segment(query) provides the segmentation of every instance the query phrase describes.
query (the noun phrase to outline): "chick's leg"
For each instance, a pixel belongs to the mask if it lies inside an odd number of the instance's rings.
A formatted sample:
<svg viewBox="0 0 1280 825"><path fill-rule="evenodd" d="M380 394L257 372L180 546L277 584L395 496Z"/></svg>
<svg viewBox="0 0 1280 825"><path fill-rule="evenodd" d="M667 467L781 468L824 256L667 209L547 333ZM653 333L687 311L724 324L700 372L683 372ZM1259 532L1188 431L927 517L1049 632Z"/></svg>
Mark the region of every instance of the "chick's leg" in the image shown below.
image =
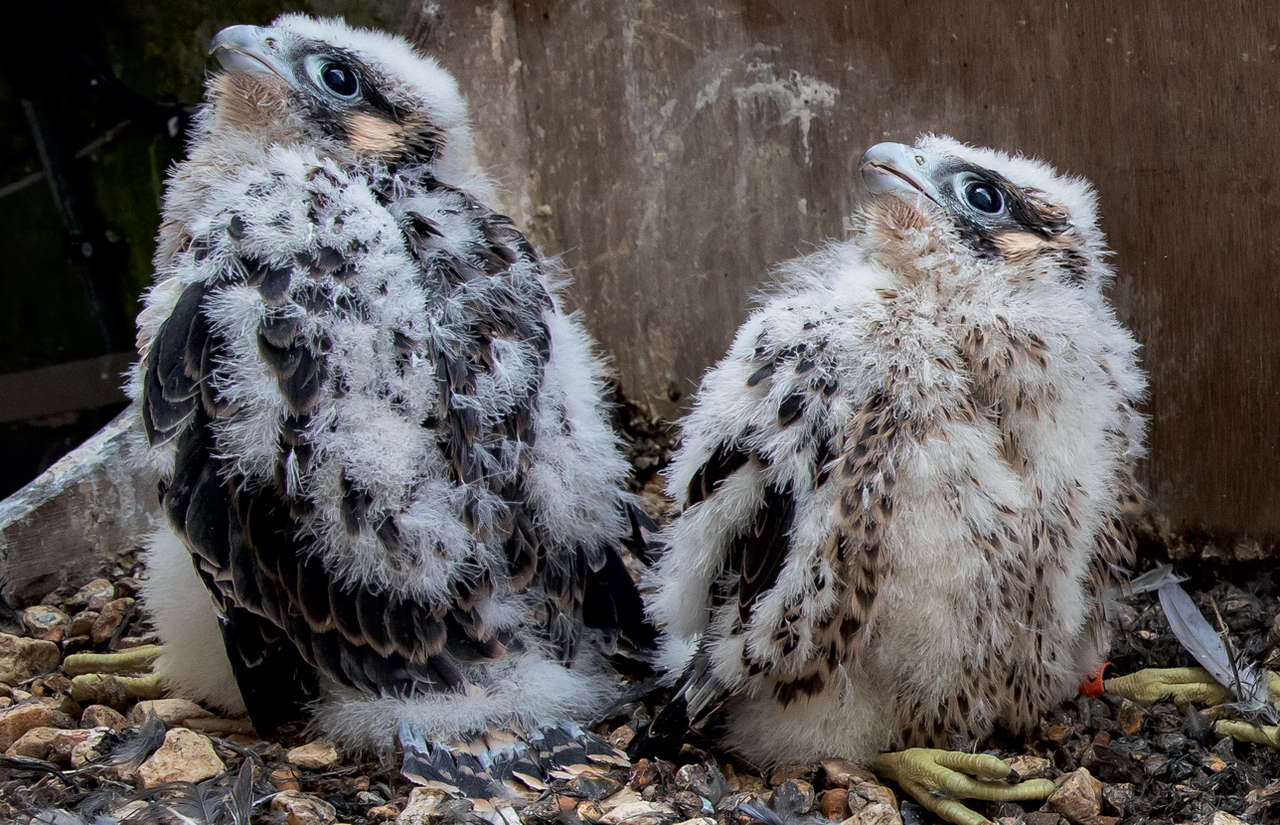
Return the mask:
<svg viewBox="0 0 1280 825"><path fill-rule="evenodd" d="M1174 702L1181 710L1191 704L1216 705L1233 700L1233 694L1219 683L1204 668L1147 669L1105 681L1105 690L1145 706L1164 701ZM1215 723L1215 732L1240 741L1279 747L1280 733L1275 726L1262 726L1236 720L1220 720ZM1280 708L1280 674L1268 671L1268 691L1271 704Z"/></svg>
<svg viewBox="0 0 1280 825"><path fill-rule="evenodd" d="M1038 779L1021 782L1007 763L995 756L924 748L913 748L903 751L882 754L869 766L878 776L895 782L922 805L947 821L959 825L981 825L990 821L961 803L962 798L999 802L1012 802L1044 799L1054 790L1054 784L1048 779ZM1011 784L989 780L1013 780Z"/></svg>
<svg viewBox="0 0 1280 825"><path fill-rule="evenodd" d="M161 677L150 671L163 649L160 645L146 645L113 653L81 653L68 656L64 662L64 672L72 678L71 696L78 702L96 701L111 693L117 693L127 699L157 699L165 695Z"/></svg>

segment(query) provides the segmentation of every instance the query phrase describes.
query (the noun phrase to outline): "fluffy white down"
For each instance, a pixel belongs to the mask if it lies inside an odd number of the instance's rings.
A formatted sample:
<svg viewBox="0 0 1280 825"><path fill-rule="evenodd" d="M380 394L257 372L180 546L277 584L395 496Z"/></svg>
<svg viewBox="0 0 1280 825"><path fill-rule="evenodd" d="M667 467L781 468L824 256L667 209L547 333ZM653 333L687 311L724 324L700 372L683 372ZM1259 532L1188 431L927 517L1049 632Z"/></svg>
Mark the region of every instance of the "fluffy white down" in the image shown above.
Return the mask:
<svg viewBox="0 0 1280 825"><path fill-rule="evenodd" d="M421 108L444 134L444 150L419 183L408 168L392 202L384 203L372 191L367 169L343 161L329 146L273 145L219 121L208 109L198 118L189 159L170 178L153 288L139 317L138 346L143 358L186 287L199 283L220 286L204 306L212 326L232 351L211 377L217 392L237 411L215 425L219 451L250 484L272 479L285 407L276 380L263 365L256 332L269 311L257 289L236 282L246 259L285 268L321 247L352 251L357 277L333 286L336 296L360 300L364 314L303 314L299 302L288 305L302 320L301 336L331 342L328 367L342 379L341 393L332 386L307 427L314 454L305 473L295 463L287 468L286 487L316 501L309 546L340 579L434 604L452 599L451 585L482 567L494 572L495 593L475 607L491 630L517 629L525 653L468 672L471 693L378 698L330 685L313 709L313 725L349 748L388 750L403 719L417 732L446 740L509 725L530 731L567 720L587 721L618 694L617 680L601 653L601 633L584 630L575 664L567 669L540 648L529 598L505 590L507 561L499 541L477 538L506 514L497 492L475 483L469 491L453 482L435 430L421 425L439 405L439 378L419 353L402 369L392 332L445 351L465 338L467 289L483 290L483 278L450 293L437 290L421 274L401 228L419 219L439 227L441 248L461 258L483 241L471 199L491 202L489 180L474 163L466 106L452 77L429 58L414 53L402 39L348 27L340 21L285 15L273 27L353 51L375 71L396 79L392 91ZM605 368L579 318L561 312L555 263L536 273L524 259L512 265L511 277L540 278L556 308L542 314L551 338L546 365L528 341L499 337L493 344L494 368L478 378L474 394L454 399L495 420L519 401L543 372L533 413L537 445L510 446L484 460L489 477L509 476L525 463L529 508L555 542L542 548L552 564L581 547L616 543L625 532L623 481L629 471L603 401ZM178 539L165 530L147 556L152 578L144 594L167 648L159 666L174 692L231 710L243 710L210 601ZM371 529L351 538L340 516L343 478L368 489L380 506L396 512L406 560L392 559ZM173 442L145 452L162 477L171 477L176 458ZM471 533L461 521L470 492L480 528ZM230 214L243 220L243 236L232 240L226 229ZM142 399L142 362L129 384L132 398ZM541 304L531 298L521 308L535 318ZM191 238L208 239L208 249L193 253ZM309 288L296 276L289 289Z"/></svg>
<svg viewBox="0 0 1280 825"><path fill-rule="evenodd" d="M450 742L491 728L521 732L531 732L560 724L567 720L590 720L617 697L618 683L603 658L593 650L584 650L570 670L536 653L509 657L490 669L488 688L477 688L467 695L448 694L407 698L387 697L373 698L349 689L330 685L313 711L312 726L349 751L374 751L387 757L401 722L431 741Z"/></svg>
<svg viewBox="0 0 1280 825"><path fill-rule="evenodd" d="M881 248L863 235L780 267L781 286L743 323L726 357L708 372L682 427L683 442L668 473L668 495L683 503L689 482L723 441L754 450L766 460L764 469L748 464L727 479L711 497L685 510L663 532L669 548L647 581L654 591L647 608L663 632L662 663L676 679L699 649L708 655L711 673L725 700L726 745L757 763L801 762L834 755L864 761L895 742L909 707L943 701L1018 635L1017 618L999 616L1001 571L974 547L974 535L997 534L1009 513L1054 521L1067 537L1062 567L1047 570L1041 598L1052 601L1058 622L1044 638L1044 667L1063 700L1102 658L1106 632L1095 627L1099 601L1087 582L1098 530L1117 512L1121 469L1142 453L1145 419L1133 409L1146 392L1134 339L1118 322L1100 290L1112 278L1089 184L1055 174L1048 165L927 135L917 146L967 159L997 171L1021 187L1040 189L1068 210L1087 259L1083 284L1069 285L1048 271L1033 270L1015 283L920 235L921 271L947 271L945 278L908 280L881 261ZM1011 412L1006 416L1031 464L1024 478L1001 457L1001 431L989 420L947 416L935 436L907 443L893 455L895 509L882 543L893 564L892 577L879 595L878 619L860 630L861 653L844 661L820 693L784 705L773 697L771 678L789 676L812 650L814 625L834 607L814 585L818 548L836 520L836 497L812 491L815 435L843 434L859 408L885 393L903 414L926 417L940 408L960 408L969 391L968 378L938 367L938 358L954 358L962 332L976 324L996 326L1005 323L1037 333L1047 346L1048 368L1016 363L1007 374L1046 406L1040 416ZM737 625L738 604L714 607L709 599L731 539L745 531L769 484L794 489L797 514L787 537L788 556L774 586L759 597L745 628ZM809 402L794 425L779 427L778 406L815 376L837 378L840 390L827 402ZM760 351L811 351L822 340L817 362L803 377L783 366L754 388L746 384L760 364ZM799 652L786 654L774 638L777 616L799 603ZM1079 524L1073 525L1035 496L1038 488L1046 498L1071 495ZM975 695L976 712L999 722L1000 706ZM765 665L763 675L749 675L747 656ZM990 620L983 634L973 633L977 614Z"/></svg>
<svg viewBox="0 0 1280 825"><path fill-rule="evenodd" d="M225 712L242 715L245 710L225 649L215 608L206 589L196 574L189 551L168 527L162 527L144 540L144 560L149 577L141 583L141 596L157 627L164 650L152 669L164 680L171 693L209 704Z"/></svg>

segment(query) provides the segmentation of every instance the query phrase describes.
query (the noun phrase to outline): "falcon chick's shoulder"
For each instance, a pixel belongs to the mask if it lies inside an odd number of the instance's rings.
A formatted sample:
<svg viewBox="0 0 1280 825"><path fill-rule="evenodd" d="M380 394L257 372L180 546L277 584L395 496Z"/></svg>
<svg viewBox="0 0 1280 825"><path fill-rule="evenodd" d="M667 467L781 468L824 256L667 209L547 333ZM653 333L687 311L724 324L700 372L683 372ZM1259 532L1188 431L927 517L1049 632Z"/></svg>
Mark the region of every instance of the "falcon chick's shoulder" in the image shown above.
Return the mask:
<svg viewBox="0 0 1280 825"><path fill-rule="evenodd" d="M887 749L983 738L997 725L1025 731L1102 664L1108 641L1104 607L1131 554L1124 518L1140 504L1132 470L1143 449L1145 420L1135 409L1146 390L1134 343L1101 292L1112 276L1090 186L1039 163L929 135L913 146L881 144L866 152L861 165L870 193L856 237L782 266L782 284L741 327L727 356L709 371L682 429L683 442L669 475L669 493L684 509L663 534L670 547L651 574L656 591L649 612L664 633L662 656L695 723L714 720L728 748L757 763L802 762L835 756L868 762Z"/></svg>
<svg viewBox="0 0 1280 825"><path fill-rule="evenodd" d="M646 650L653 638L617 547L641 535L638 515L622 487L628 468L606 419L601 365L580 322L562 311L553 277L512 222L489 207L489 184L474 162L466 106L451 75L399 38L290 14L267 28L236 26L220 32L212 49L224 69L213 77L185 159L169 179L153 286L139 319L139 362L133 380L172 533L154 541L146 597L166 646L156 669L180 693L247 713L261 731L294 719L314 699L313 723L346 747L388 750L408 736L447 766L451 757L431 743L530 740L556 730L559 744L617 696L611 654Z"/></svg>

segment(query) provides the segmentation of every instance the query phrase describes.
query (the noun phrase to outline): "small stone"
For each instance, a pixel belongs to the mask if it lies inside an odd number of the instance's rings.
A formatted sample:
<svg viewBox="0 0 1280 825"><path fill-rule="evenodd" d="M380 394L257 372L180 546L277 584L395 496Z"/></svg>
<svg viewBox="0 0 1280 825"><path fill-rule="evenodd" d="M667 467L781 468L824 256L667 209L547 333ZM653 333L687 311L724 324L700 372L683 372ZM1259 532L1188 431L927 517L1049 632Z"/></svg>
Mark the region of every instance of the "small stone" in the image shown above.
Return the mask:
<svg viewBox="0 0 1280 825"><path fill-rule="evenodd" d="M646 787L661 782L661 773L656 762L645 757L633 764L631 771L629 785L638 790L642 790Z"/></svg>
<svg viewBox="0 0 1280 825"><path fill-rule="evenodd" d="M1101 783L1083 767L1059 779L1055 789L1046 800L1046 807L1063 815L1070 821L1078 825L1089 822L1101 813Z"/></svg>
<svg viewBox="0 0 1280 825"><path fill-rule="evenodd" d="M821 765L825 773L828 784L835 787L848 789L854 782L875 782L874 774L852 761L840 759L824 760Z"/></svg>
<svg viewBox="0 0 1280 825"><path fill-rule="evenodd" d="M867 806L857 813L844 820L840 825L903 825L903 821L898 811L893 807L880 803L876 803Z"/></svg>
<svg viewBox="0 0 1280 825"><path fill-rule="evenodd" d="M396 821L396 825L428 825L444 800L446 796L440 792L421 787L414 787L410 792L408 800Z"/></svg>
<svg viewBox="0 0 1280 825"><path fill-rule="evenodd" d="M281 765L274 769L269 776L269 782L277 792L289 790L300 790L299 773L297 769L291 765Z"/></svg>
<svg viewBox="0 0 1280 825"><path fill-rule="evenodd" d="M580 773L568 782L567 793L574 797L595 802L611 796L621 790L623 784L595 771L586 770Z"/></svg>
<svg viewBox="0 0 1280 825"><path fill-rule="evenodd" d="M798 815L807 813L813 808L815 800L815 793L813 787L810 783L797 779L789 779L778 786L774 792L772 803L775 810L785 814Z"/></svg>
<svg viewBox="0 0 1280 825"><path fill-rule="evenodd" d="M674 775L674 784L678 789L692 792L705 797L711 797L715 793L711 777L706 767L698 764L687 764L680 767Z"/></svg>
<svg viewBox="0 0 1280 825"><path fill-rule="evenodd" d="M162 746L137 769L136 775L143 787L150 788L163 783L177 781L198 782L218 775L226 771L224 763L218 757L209 739L197 733L181 728L174 728L167 732ZM328 820L333 822L335 815ZM272 810L277 810L273 803Z"/></svg>
<svg viewBox="0 0 1280 825"><path fill-rule="evenodd" d="M1061 742L1066 738L1067 732L1067 726L1060 722L1055 722L1048 725L1046 730L1045 737L1050 740L1056 742Z"/></svg>
<svg viewBox="0 0 1280 825"><path fill-rule="evenodd" d="M1217 811L1207 818L1201 820L1201 825L1247 825L1243 820L1229 813L1222 811Z"/></svg>
<svg viewBox="0 0 1280 825"><path fill-rule="evenodd" d="M135 578L126 576L115 579L114 584L114 592L117 597L136 597L140 587L139 581Z"/></svg>
<svg viewBox="0 0 1280 825"><path fill-rule="evenodd" d="M815 770L813 765L792 763L793 764L783 764L774 768L769 777L769 784L773 787L777 787L788 780L795 779L801 779Z"/></svg>
<svg viewBox="0 0 1280 825"><path fill-rule="evenodd" d="M599 821L604 825L663 825L663 823L673 823L681 818L671 804L660 802L650 802L642 801L617 807L606 813Z"/></svg>
<svg viewBox="0 0 1280 825"><path fill-rule="evenodd" d="M676 824L677 825L716 825L716 820L710 817L695 817L697 818L688 819Z"/></svg>
<svg viewBox="0 0 1280 825"><path fill-rule="evenodd" d="M112 637L128 613L133 609L134 599L130 598L120 598L108 602L102 607L98 617L90 627L89 634L92 641L96 644L102 644Z"/></svg>
<svg viewBox="0 0 1280 825"><path fill-rule="evenodd" d="M622 725L613 731L608 735L607 739L611 745L620 750L626 750L636 735L636 731L631 727L627 725Z"/></svg>
<svg viewBox="0 0 1280 825"><path fill-rule="evenodd" d="M1109 814L1123 817L1130 809L1137 795L1135 786L1130 783L1121 783L1111 784L1103 784L1102 791L1104 808Z"/></svg>
<svg viewBox="0 0 1280 825"><path fill-rule="evenodd" d="M75 724L69 717L45 703L36 701L17 705L0 712L0 747L6 750L30 730L37 728L72 728Z"/></svg>
<svg viewBox="0 0 1280 825"><path fill-rule="evenodd" d="M741 774L735 777L735 792L761 792L766 791L768 787L763 777L752 774Z"/></svg>
<svg viewBox="0 0 1280 825"><path fill-rule="evenodd" d="M704 808L703 798L692 791L682 790L677 792L669 799L682 817L693 818L708 812Z"/></svg>
<svg viewBox="0 0 1280 825"><path fill-rule="evenodd" d="M95 730L85 730L81 729L67 730L49 727L37 727L26 732L5 751L5 757L20 756L41 759L61 764L70 764L74 747L87 742L99 742L106 733L105 729Z"/></svg>
<svg viewBox="0 0 1280 825"><path fill-rule="evenodd" d="M1053 763L1051 759L1025 755L1017 755L1006 760L1010 767L1017 773L1021 780L1044 778L1053 779Z"/></svg>
<svg viewBox="0 0 1280 825"><path fill-rule="evenodd" d="M525 819L536 822L571 822L576 811L579 801L572 797L559 794L552 793L544 795L532 804L526 807L522 812ZM432 814L433 819L439 819L442 812L435 809ZM419 821L426 823L428 819L424 818L420 820L414 820L415 824Z"/></svg>
<svg viewBox="0 0 1280 825"><path fill-rule="evenodd" d="M10 685L16 685L29 679L55 670L61 662L61 653L56 643L47 640L26 638L0 633L0 682Z"/></svg>
<svg viewBox="0 0 1280 825"><path fill-rule="evenodd" d="M302 769L312 771L324 771L332 769L339 764L341 757L334 743L328 739L318 739L308 743L288 750L285 756L286 761Z"/></svg>
<svg viewBox="0 0 1280 825"><path fill-rule="evenodd" d="M69 618L66 613L54 607L42 605L27 608L23 613L23 623L31 634L37 639L53 642L61 642L69 623Z"/></svg>
<svg viewBox="0 0 1280 825"><path fill-rule="evenodd" d="M64 602L63 607L69 612L88 610L98 611L108 602L115 598L115 588L112 582L104 578L97 578L86 584Z"/></svg>
<svg viewBox="0 0 1280 825"><path fill-rule="evenodd" d="M857 782L849 787L848 791L847 802L852 813L856 813L871 805L886 805L894 810L898 809L898 801L892 790L882 785L877 780L873 779L871 781Z"/></svg>
<svg viewBox="0 0 1280 825"><path fill-rule="evenodd" d="M1140 732L1148 711L1139 705L1127 699L1122 699L1116 716L1122 735L1133 736Z"/></svg>
<svg viewBox="0 0 1280 825"><path fill-rule="evenodd" d="M641 795L631 788L623 787L621 790L609 797L598 801L600 806L606 813L620 806L642 801Z"/></svg>
<svg viewBox="0 0 1280 825"><path fill-rule="evenodd" d="M1038 812L1028 813L1024 819L1025 825L1061 825L1066 821L1056 813L1049 811L1036 811Z"/></svg>
<svg viewBox="0 0 1280 825"><path fill-rule="evenodd" d="M598 802L588 800L580 803L577 807L575 812L578 818L587 823L594 823L599 821L606 813Z"/></svg>
<svg viewBox="0 0 1280 825"><path fill-rule="evenodd" d="M850 813L848 803L848 788L834 787L823 794L820 800L820 808L823 816L828 819L841 820L845 819Z"/></svg>
<svg viewBox="0 0 1280 825"><path fill-rule="evenodd" d="M373 821L385 821L399 818L401 811L401 807L394 800L384 805L377 806L369 809L366 813L366 818Z"/></svg>
<svg viewBox="0 0 1280 825"><path fill-rule="evenodd" d="M137 727L143 725L153 712L167 726L179 725L192 718L212 717L214 714L190 700L178 698L161 699L140 701L130 711L127 718L129 725Z"/></svg>
<svg viewBox="0 0 1280 825"><path fill-rule="evenodd" d="M71 616L66 632L68 639L83 637L87 642L92 628L99 616L99 612L85 610Z"/></svg>
<svg viewBox="0 0 1280 825"><path fill-rule="evenodd" d="M284 791L273 797L269 809L274 813L285 813L283 825L334 825L337 816L336 810L332 805L313 796L297 791Z"/></svg>
<svg viewBox="0 0 1280 825"><path fill-rule="evenodd" d="M108 730L104 729L92 730L86 732L98 733L98 736L87 738L73 747L70 756L70 764L72 768L81 768L90 763L97 762L107 755L97 750Z"/></svg>

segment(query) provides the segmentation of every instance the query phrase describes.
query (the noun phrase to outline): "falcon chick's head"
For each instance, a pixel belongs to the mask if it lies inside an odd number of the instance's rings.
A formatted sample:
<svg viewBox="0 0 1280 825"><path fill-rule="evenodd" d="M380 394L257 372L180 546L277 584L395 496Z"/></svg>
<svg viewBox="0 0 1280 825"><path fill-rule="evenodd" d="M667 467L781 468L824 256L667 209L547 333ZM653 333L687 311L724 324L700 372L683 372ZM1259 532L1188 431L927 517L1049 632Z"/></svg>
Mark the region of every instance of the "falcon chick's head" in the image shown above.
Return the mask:
<svg viewBox="0 0 1280 825"><path fill-rule="evenodd" d="M226 127L264 138L269 144L312 143L390 164L414 161L448 167L471 162L471 144L466 107L453 78L431 58L415 52L405 40L384 33L350 27L338 19L314 19L301 15L283 15L266 28L239 24L222 30L215 36L210 50L224 69L210 80L211 128Z"/></svg>
<svg viewBox="0 0 1280 825"><path fill-rule="evenodd" d="M866 225L874 246L905 269L930 270L919 265L939 253L972 260L981 268L1013 264L1022 272L1041 273L1078 286L1098 285L1111 275L1105 259L1109 253L1097 224L1096 199L1091 186L1083 179L1060 175L1048 164L1020 156L1012 157L998 151L967 146L945 136L924 135L912 146L894 143L879 143L865 152L858 164L865 184L874 197L867 211Z"/></svg>

